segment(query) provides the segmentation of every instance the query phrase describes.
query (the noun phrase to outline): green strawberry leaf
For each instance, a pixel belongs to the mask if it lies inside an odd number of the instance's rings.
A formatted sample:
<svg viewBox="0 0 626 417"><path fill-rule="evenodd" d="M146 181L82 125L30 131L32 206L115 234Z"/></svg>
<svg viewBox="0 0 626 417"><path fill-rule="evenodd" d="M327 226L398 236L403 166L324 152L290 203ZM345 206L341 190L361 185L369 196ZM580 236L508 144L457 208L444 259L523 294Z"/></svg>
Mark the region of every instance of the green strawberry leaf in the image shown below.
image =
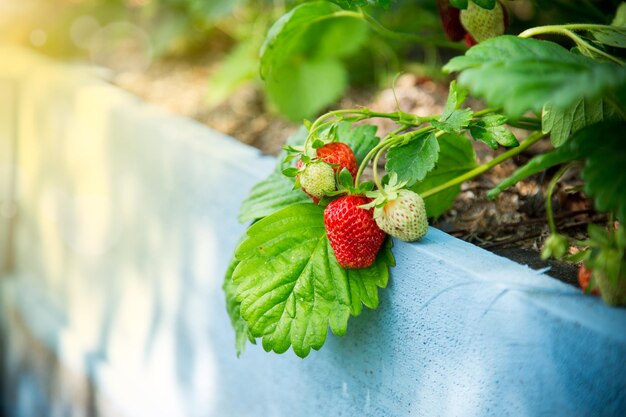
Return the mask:
<svg viewBox="0 0 626 417"><path fill-rule="evenodd" d="M260 73L265 83L266 90L271 101L281 113L293 120L300 120L310 117L340 97L347 85L348 74L340 59L356 52L367 38L367 24L360 20L342 16L343 9L337 5L327 1L314 1L298 5L284 15L271 27L261 48L260 57Z"/></svg>
<svg viewBox="0 0 626 417"><path fill-rule="evenodd" d="M375 6L380 7L384 9L388 9L390 5L391 0L335 0L333 1L343 7L350 8L354 8L368 6Z"/></svg>
<svg viewBox="0 0 626 417"><path fill-rule="evenodd" d="M439 143L433 131L429 132L417 132L406 145L396 146L390 149L387 156L386 170L391 173L396 173L399 181L406 181L409 187L419 181L423 180L430 171L434 168L437 161L440 149Z"/></svg>
<svg viewBox="0 0 626 417"><path fill-rule="evenodd" d="M626 27L626 2L622 2L618 7L614 18L612 22L612 26L622 27Z"/></svg>
<svg viewBox="0 0 626 417"><path fill-rule="evenodd" d="M450 133L458 133L467 128L473 116L473 113L471 109L466 108L453 111L450 115L445 118L443 117L437 121L432 121L432 125L438 129Z"/></svg>
<svg viewBox="0 0 626 417"><path fill-rule="evenodd" d="M439 119L440 120L432 121L432 125L438 129L450 133L459 132L467 127L473 116L471 109L459 109L467 97L468 91L458 86L456 81L451 81L449 89L449 93L446 105Z"/></svg>
<svg viewBox="0 0 626 417"><path fill-rule="evenodd" d="M585 164L581 174L585 182L585 193L594 199L595 208L600 211L614 213L621 222L626 221L626 168L626 152L624 152L624 132L626 128L626 122L603 122L585 128L576 133L569 143L573 151L585 157Z"/></svg>
<svg viewBox="0 0 626 417"><path fill-rule="evenodd" d="M596 41L602 44L614 47L621 48L626 48L626 27L619 27L606 27L598 29L593 29L589 31Z"/></svg>
<svg viewBox="0 0 626 417"><path fill-rule="evenodd" d="M502 125L507 122L507 118L501 115L495 115L488 115L470 125L470 132L473 138L476 140L482 141L495 150L500 145L507 147L515 147L520 145L513 133Z"/></svg>
<svg viewBox="0 0 626 417"><path fill-rule="evenodd" d="M300 120L314 115L320 110L340 98L348 84L347 74L341 63L335 60L322 60L301 62L297 66L291 67L287 65L274 68L271 77L265 78L265 88L269 98L279 111L293 121Z"/></svg>
<svg viewBox="0 0 626 417"><path fill-rule="evenodd" d="M449 86L449 93L446 104L440 118L444 120L449 118L455 110L459 109L461 105L465 102L468 94L467 90L462 88L453 80Z"/></svg>
<svg viewBox="0 0 626 417"><path fill-rule="evenodd" d="M494 9L496 4L496 0L472 0L475 4L481 7L481 8L490 10Z"/></svg>
<svg viewBox="0 0 626 417"><path fill-rule="evenodd" d="M236 286L233 281L232 278L233 273L240 262L235 258L233 258L230 263L224 279L223 288L225 295L227 312L230 318L232 326L235 331L236 337L235 344L238 357L245 349L246 341L250 340L251 343L256 344L256 340L252 336L249 331L246 323L241 316L240 311L240 304L236 299Z"/></svg>
<svg viewBox="0 0 626 417"><path fill-rule="evenodd" d="M259 219L269 215L285 207L295 204L310 201L310 199L301 189L294 189L294 181L286 177L281 173L273 173L269 177L255 185L247 198L243 202L239 214L239 221L242 223Z"/></svg>
<svg viewBox="0 0 626 417"><path fill-rule="evenodd" d="M297 173L294 169L296 160L286 158L288 155L288 151L284 150L278 157L274 172L267 178L256 184L243 202L239 212L239 221L243 223L256 220L264 217L287 206L310 201L309 197L299 189L294 189L294 180L285 176L291 176ZM295 150L295 148L303 145L306 139L308 133L305 128L301 128L287 139L284 149Z"/></svg>
<svg viewBox="0 0 626 417"><path fill-rule="evenodd" d="M378 304L378 288L386 286L388 279L388 267L394 265L389 244L382 250L375 264L367 269L345 271L337 262L326 236L323 218L324 208L309 203L290 206L259 221L249 228L246 239L237 248L235 255L240 262L233 273L233 281L237 287L235 299L241 303L240 312L253 336L262 338L264 350L282 353L292 347L297 356L306 357L312 349L319 350L324 343L329 329L336 335L345 335L350 314L360 314L363 304L374 309Z"/></svg>
<svg viewBox="0 0 626 417"><path fill-rule="evenodd" d="M472 144L465 136L457 134L444 134L439 139L439 143L440 149L436 167L421 181L415 184L411 189L419 194L444 183L476 167L476 160ZM461 189L459 185L433 195L425 199L427 213L429 217L438 217L451 207L455 200Z"/></svg>
<svg viewBox="0 0 626 417"><path fill-rule="evenodd" d="M585 99L581 98L567 108L563 109L555 108L550 102L544 106L542 114L542 129L543 133L551 133L551 143L556 147L562 146L575 133L585 127L604 120L608 120L614 117L614 109L604 100L600 98L592 99Z"/></svg>
<svg viewBox="0 0 626 417"><path fill-rule="evenodd" d="M357 165L361 164L367 154L379 143L379 139L376 135L377 127L370 125L360 125L353 128L351 123L347 122L340 122L337 126L336 134L339 141L348 145L353 151L357 161Z"/></svg>
<svg viewBox="0 0 626 417"><path fill-rule="evenodd" d="M450 4L455 7L459 9L467 9L468 5L468 0L450 0Z"/></svg>
<svg viewBox="0 0 626 417"><path fill-rule="evenodd" d="M556 108L566 109L582 97L592 99L600 97L605 93L624 85L626 81L626 69L615 64L597 61L587 57L570 52L556 43L533 39L525 39L506 35L490 39L475 46L467 51L465 55L453 58L444 68L447 72L460 71L459 83L468 88L475 95L484 99L492 106L497 107L502 106L507 114L513 117L519 117L529 110L539 112L548 101Z"/></svg>
<svg viewBox="0 0 626 417"><path fill-rule="evenodd" d="M222 102L241 86L246 83L255 79L258 73L258 54L260 45L255 37L240 43L229 53L216 73L212 75L209 81L209 87L207 90L207 106L212 107Z"/></svg>

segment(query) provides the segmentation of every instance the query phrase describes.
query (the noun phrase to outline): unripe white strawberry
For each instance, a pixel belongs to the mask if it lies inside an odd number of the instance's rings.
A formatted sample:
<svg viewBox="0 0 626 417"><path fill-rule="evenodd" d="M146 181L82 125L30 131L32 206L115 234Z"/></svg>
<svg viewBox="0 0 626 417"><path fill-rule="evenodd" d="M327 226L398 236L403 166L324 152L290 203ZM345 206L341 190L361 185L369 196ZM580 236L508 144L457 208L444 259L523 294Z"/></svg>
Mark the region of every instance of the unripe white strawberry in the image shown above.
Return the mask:
<svg viewBox="0 0 626 417"><path fill-rule="evenodd" d="M376 216L376 221L379 227L388 234L408 242L415 241L421 238L427 233L428 227L427 217L424 200L417 194L405 189L398 191L398 197L387 202L381 210L377 210Z"/></svg>
<svg viewBox="0 0 626 417"><path fill-rule="evenodd" d="M506 12L501 4L497 1L494 8L490 10L484 9L469 0L467 9L461 10L460 15L461 24L474 40L479 43L493 37L499 36L504 34L506 30L507 20Z"/></svg>
<svg viewBox="0 0 626 417"><path fill-rule="evenodd" d="M318 200L335 190L335 174L331 165L324 162L313 162L315 163L308 164L299 175L299 181L302 188L306 193Z"/></svg>

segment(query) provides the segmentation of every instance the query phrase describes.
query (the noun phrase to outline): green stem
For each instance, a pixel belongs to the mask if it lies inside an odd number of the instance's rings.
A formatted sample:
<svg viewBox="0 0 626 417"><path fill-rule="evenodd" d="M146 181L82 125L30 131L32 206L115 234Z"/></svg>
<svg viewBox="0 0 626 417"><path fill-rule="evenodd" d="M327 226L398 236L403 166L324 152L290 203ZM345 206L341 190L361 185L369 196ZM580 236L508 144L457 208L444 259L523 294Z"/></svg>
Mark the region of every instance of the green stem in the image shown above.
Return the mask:
<svg viewBox="0 0 626 417"><path fill-rule="evenodd" d="M383 187L379 179L378 172L378 163L379 159L384 152L394 145L393 141L388 141L385 146L381 147L374 158L373 163L373 179L375 184L377 188L381 193L385 194Z"/></svg>
<svg viewBox="0 0 626 417"><path fill-rule="evenodd" d="M557 232L556 226L554 220L554 216L552 202L552 197L556 186L558 182L565 173L567 171L571 168L571 163L560 168L558 172L554 176L551 180L547 189L545 206L546 204L546 212L549 226L551 234L556 234Z"/></svg>
<svg viewBox="0 0 626 417"><path fill-rule="evenodd" d="M305 141L305 150L309 149L310 142L315 133L323 128L340 121L347 115L360 115L362 119L377 118L384 118L392 120L404 126L400 130L404 130L410 126L419 126L431 120L437 119L440 116L420 117L412 114L399 111L389 113L372 111L367 108L362 109L345 109L332 111L325 114L316 119L309 129L308 135Z"/></svg>
<svg viewBox="0 0 626 417"><path fill-rule="evenodd" d="M493 113L499 112L503 109L499 108L488 108L476 112L472 115L475 117L481 117L491 113Z"/></svg>
<svg viewBox="0 0 626 417"><path fill-rule="evenodd" d="M575 42L583 51L592 52L622 66L626 65L626 63L618 58L611 55L586 42L573 32L576 30L589 30L589 27L593 28L598 27L607 27L603 25L590 25L579 24L575 25L555 25L541 26L528 29L517 36L523 38L528 38L543 34L553 34L566 36Z"/></svg>
<svg viewBox="0 0 626 417"><path fill-rule="evenodd" d="M445 183L430 189L420 195L424 198L426 198L459 184L472 179L482 174L490 169L506 160L519 154L540 140L545 135L541 132L534 132L519 146L503 153L489 162L479 166Z"/></svg>

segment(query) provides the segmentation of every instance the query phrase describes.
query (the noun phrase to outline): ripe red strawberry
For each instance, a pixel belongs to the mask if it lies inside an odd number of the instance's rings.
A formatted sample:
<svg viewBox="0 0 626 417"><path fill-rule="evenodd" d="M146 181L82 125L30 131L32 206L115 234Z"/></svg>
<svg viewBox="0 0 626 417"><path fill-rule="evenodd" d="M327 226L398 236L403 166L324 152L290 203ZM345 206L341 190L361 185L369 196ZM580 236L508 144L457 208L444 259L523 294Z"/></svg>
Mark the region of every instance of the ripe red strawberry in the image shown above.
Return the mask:
<svg viewBox="0 0 626 417"><path fill-rule="evenodd" d="M356 158L351 148L346 144L339 142L334 142L325 145L317 149L317 156L326 162L334 166L335 173L339 173L344 168L348 170L354 179L356 177L358 169Z"/></svg>
<svg viewBox="0 0 626 417"><path fill-rule="evenodd" d="M443 29L448 39L452 41L461 41L464 37L466 32L461 24L460 17L460 10L452 6L448 0L436 0Z"/></svg>
<svg viewBox="0 0 626 417"><path fill-rule="evenodd" d="M589 285L592 273L591 269L587 268L583 265L579 265L578 278L579 284L582 290L586 293ZM595 295L599 295L599 291L598 288L594 288L589 294Z"/></svg>
<svg viewBox="0 0 626 417"><path fill-rule="evenodd" d="M373 218L373 209L363 209L358 207L369 203L371 199L362 196L348 195L333 201L327 206L324 212L324 221L327 235L339 264L345 268L367 268L373 264L380 249L385 240L386 235L378 226Z"/></svg>
<svg viewBox="0 0 626 417"><path fill-rule="evenodd" d="M335 142L324 145L316 150L317 157L327 163L332 165L333 172L336 174L345 168L349 171L353 178L356 177L358 169L356 158L353 151L348 145L338 142ZM332 188L330 184L329 176L325 169L319 168L312 170L311 175L307 178L301 174L300 179L302 190L317 204L320 200L327 192L335 190L334 177ZM296 164L296 168L300 169L304 165L300 159Z"/></svg>
<svg viewBox="0 0 626 417"><path fill-rule="evenodd" d="M471 1L469 1L467 9L460 11L460 20L462 25L465 29L478 44L490 38L502 35L506 32L508 21L507 11L498 1L492 10L484 9ZM466 37L466 43L470 46L471 41Z"/></svg>

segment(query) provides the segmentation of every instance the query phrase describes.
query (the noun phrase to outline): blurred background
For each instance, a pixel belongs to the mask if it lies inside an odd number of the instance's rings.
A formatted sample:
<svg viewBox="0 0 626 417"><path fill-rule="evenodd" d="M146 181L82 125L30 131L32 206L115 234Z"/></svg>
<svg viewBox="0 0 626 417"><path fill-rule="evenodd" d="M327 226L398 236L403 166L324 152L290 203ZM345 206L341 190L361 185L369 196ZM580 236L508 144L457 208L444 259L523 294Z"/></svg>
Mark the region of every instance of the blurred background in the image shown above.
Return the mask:
<svg viewBox="0 0 626 417"><path fill-rule="evenodd" d="M259 53L271 25L292 8L306 1L232 0L0 0L0 235L1 409L5 416L218 416L222 398L237 398L236 383L227 384L229 370L265 353L259 348L238 363L231 349L233 335L225 312L220 285L241 226L236 219L237 206L257 179L271 171L274 162L214 131L222 132L269 155L277 155L285 141L303 122L331 108L365 106L377 111L393 111L397 108L420 115L439 114L447 96L448 79L439 69L450 57L465 51L461 43L450 43L443 35L435 0L394 1L388 9L368 6L367 11L390 31L420 35L426 42L386 35L357 19L331 19L304 31L275 69L280 77L260 78ZM540 182L528 183L495 202L476 203L476 196L516 168L512 162L494 176L469 184L449 216L439 220L442 229L475 238L494 231L494 226L544 215ZM555 22L611 21L611 16L597 10L614 10L616 1L520 0L506 2L511 14L510 34L532 25ZM570 210L586 210L590 204L583 198L569 197ZM494 156L486 146L476 143L477 157L483 161ZM234 417L255 411L243 399ZM383 135L391 126L380 122L378 134ZM535 239L524 243L537 250L541 242ZM273 415L271 410L263 410L255 415Z"/></svg>
<svg viewBox="0 0 626 417"><path fill-rule="evenodd" d="M259 51L270 26L288 10L305 1L191 0L0 0L0 36L4 41L15 42L47 55L78 64L95 66L101 76L147 100L199 121L274 155L303 118L312 118L326 108L354 105L394 106L376 94L390 87L397 73L404 72L415 77L404 78L404 86L426 80L442 80L440 67L453 54L463 50L462 44L445 48L433 46L444 40L435 1L429 0L391 2L389 10L370 6L368 12L388 28L396 32L417 33L435 44L385 36L370 29L365 22L354 19L334 19L320 24L305 33L297 48L291 51L280 83L259 78ZM507 3L512 13L511 34L519 27L538 23L536 9L543 8L542 19L549 21L569 19L583 21L594 18L583 2L515 0ZM570 16L550 16L551 3L570 4ZM424 113L434 110L426 106ZM344 6L351 2L337 1Z"/></svg>

